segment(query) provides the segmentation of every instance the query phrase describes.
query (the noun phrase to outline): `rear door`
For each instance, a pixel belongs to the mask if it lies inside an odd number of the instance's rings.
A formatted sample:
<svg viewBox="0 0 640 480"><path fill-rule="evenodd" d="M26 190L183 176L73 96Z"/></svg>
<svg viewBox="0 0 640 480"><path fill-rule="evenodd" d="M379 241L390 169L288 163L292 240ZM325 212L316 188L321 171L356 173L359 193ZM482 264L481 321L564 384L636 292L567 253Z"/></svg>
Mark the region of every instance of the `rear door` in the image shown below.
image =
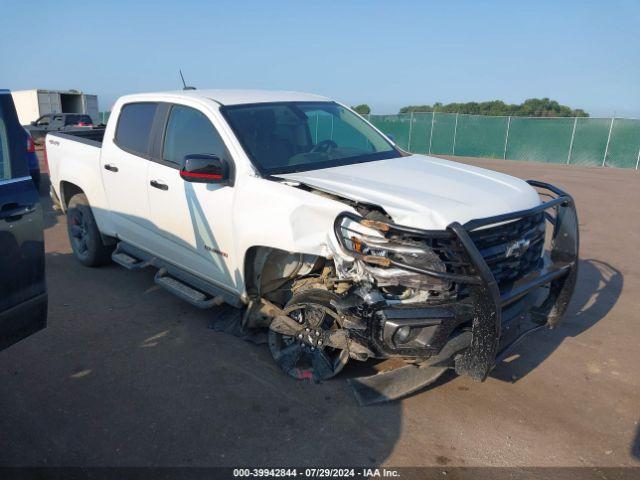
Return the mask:
<svg viewBox="0 0 640 480"><path fill-rule="evenodd" d="M103 183L116 229L119 237L141 248L146 246L150 232L154 229L149 217L147 190L147 169L151 156L150 147L154 121L158 107L157 102L131 102L123 105L118 114L115 138L104 140L101 152L102 175Z"/></svg>
<svg viewBox="0 0 640 480"><path fill-rule="evenodd" d="M37 192L29 175L23 129L19 124L11 96L7 91L0 91L0 350L47 326L47 297L44 270L44 249L42 212Z"/></svg>

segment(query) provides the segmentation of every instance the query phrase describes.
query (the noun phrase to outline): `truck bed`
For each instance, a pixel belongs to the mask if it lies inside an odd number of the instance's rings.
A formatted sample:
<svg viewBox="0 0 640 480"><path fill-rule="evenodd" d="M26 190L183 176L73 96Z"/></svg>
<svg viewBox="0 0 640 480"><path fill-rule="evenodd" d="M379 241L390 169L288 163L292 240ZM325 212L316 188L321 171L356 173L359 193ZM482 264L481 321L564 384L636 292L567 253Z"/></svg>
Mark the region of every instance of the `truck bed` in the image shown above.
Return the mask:
<svg viewBox="0 0 640 480"><path fill-rule="evenodd" d="M54 132L47 134L45 144L46 156L50 174L51 186L58 198L64 202L65 198L64 186L62 180L79 190L83 191L89 200L96 199L93 205L98 205L103 197L101 179L100 161L102 142L105 133L105 129L88 129L83 131L69 132Z"/></svg>
<svg viewBox="0 0 640 480"><path fill-rule="evenodd" d="M52 132L47 135L67 138L73 141L77 141L94 145L95 146L101 147L105 132L105 127L100 128L96 128L62 132Z"/></svg>

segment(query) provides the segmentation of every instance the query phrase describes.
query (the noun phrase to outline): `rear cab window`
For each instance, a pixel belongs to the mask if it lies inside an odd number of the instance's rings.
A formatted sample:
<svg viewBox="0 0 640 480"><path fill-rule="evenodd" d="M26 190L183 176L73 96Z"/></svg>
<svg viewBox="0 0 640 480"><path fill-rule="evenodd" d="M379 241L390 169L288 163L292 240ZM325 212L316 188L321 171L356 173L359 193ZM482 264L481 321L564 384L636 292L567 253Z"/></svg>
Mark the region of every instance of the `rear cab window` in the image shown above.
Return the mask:
<svg viewBox="0 0 640 480"><path fill-rule="evenodd" d="M159 104L155 102L139 102L126 104L121 108L116 129L115 142L118 147L132 154L144 157L148 157L150 152L150 138L155 115Z"/></svg>

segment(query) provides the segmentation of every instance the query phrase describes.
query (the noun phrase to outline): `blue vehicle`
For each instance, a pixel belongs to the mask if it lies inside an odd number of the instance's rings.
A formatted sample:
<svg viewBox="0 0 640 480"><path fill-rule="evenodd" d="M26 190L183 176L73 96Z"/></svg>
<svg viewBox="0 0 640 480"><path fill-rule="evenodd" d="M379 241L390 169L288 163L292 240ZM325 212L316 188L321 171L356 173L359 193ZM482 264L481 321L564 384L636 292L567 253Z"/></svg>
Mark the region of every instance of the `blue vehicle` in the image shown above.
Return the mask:
<svg viewBox="0 0 640 480"><path fill-rule="evenodd" d="M30 174L30 167L25 154L25 132L19 123L11 95L8 90L0 90L0 350L5 348L45 327L47 319L47 304L48 300L45 279L45 265L43 231L43 216L38 194Z"/></svg>
<svg viewBox="0 0 640 480"><path fill-rule="evenodd" d="M26 150L27 162L29 170L29 173L33 181L37 191L39 192L40 188L40 180L41 176L38 157L37 156L35 148L35 144L31 135L28 130L24 129L25 133Z"/></svg>

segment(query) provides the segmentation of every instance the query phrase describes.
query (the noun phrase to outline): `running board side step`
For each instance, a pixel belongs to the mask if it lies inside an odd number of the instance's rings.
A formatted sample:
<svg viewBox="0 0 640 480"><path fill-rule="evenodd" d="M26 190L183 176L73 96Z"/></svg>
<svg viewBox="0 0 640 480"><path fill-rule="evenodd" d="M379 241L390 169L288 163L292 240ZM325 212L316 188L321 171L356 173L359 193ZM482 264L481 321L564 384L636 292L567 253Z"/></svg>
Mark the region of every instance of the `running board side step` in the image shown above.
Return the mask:
<svg viewBox="0 0 640 480"><path fill-rule="evenodd" d="M178 297L186 301L199 308L205 309L220 305L225 302L224 298L220 295L212 297L198 290L175 277L170 275L166 268L160 268L156 274L154 279L155 283L169 291Z"/></svg>
<svg viewBox="0 0 640 480"><path fill-rule="evenodd" d="M118 244L118 247L112 252L111 258L114 262L125 268L129 270L137 270L145 268L151 264L151 262L140 259L129 253L125 251L121 248L121 244Z"/></svg>
<svg viewBox="0 0 640 480"><path fill-rule="evenodd" d="M245 304L240 295L197 276L150 253L125 242L120 241L112 255L112 260L118 264L129 270L138 270L151 266L158 269L155 279L155 283L184 300L200 308L208 308L226 303L239 309Z"/></svg>

